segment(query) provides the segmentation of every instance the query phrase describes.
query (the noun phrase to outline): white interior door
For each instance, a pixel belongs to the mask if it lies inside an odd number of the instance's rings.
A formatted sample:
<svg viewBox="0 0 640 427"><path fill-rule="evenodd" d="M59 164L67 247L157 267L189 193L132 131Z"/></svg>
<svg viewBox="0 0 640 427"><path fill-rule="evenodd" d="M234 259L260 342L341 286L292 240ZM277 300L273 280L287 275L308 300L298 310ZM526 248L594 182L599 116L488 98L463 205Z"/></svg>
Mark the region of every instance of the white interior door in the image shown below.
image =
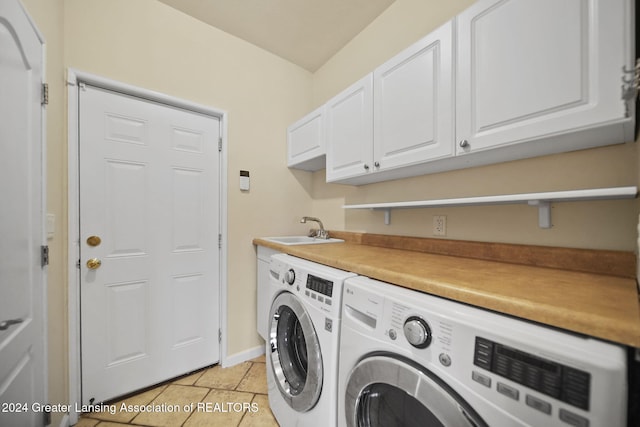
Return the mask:
<svg viewBox="0 0 640 427"><path fill-rule="evenodd" d="M80 227L82 400L84 404L104 401L214 363L219 361L219 187L219 153L220 119L86 85L79 91Z"/></svg>
<svg viewBox="0 0 640 427"><path fill-rule="evenodd" d="M41 104L41 93L43 73L43 44L18 0L1 0L0 5L0 153L0 196L2 200L0 210L0 426L44 426L44 414L33 410L33 403L46 403L44 308L46 276L41 260L41 247L44 243L43 122L44 113Z"/></svg>

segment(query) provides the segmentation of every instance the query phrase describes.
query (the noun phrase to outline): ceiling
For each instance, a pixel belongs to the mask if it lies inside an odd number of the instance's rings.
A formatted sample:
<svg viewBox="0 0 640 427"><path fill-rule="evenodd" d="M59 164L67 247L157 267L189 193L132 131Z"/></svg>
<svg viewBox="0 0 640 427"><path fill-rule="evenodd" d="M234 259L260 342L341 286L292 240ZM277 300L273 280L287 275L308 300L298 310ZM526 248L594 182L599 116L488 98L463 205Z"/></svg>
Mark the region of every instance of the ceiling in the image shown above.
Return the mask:
<svg viewBox="0 0 640 427"><path fill-rule="evenodd" d="M159 1L283 58L308 70L314 72L389 7L396 0L159 0Z"/></svg>

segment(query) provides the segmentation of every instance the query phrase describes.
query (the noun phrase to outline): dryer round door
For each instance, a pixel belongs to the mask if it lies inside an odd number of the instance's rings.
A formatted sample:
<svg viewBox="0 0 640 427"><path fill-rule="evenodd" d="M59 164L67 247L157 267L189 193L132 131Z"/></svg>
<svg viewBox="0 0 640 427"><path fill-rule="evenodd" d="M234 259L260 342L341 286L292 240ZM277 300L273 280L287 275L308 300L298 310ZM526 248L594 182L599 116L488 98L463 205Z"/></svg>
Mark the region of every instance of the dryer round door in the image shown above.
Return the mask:
<svg viewBox="0 0 640 427"><path fill-rule="evenodd" d="M348 425L362 427L392 426L467 427L487 427L487 425L469 404L443 381L428 370L412 361L397 355L385 354L365 358L358 363L349 376L345 400L345 411Z"/></svg>
<svg viewBox="0 0 640 427"><path fill-rule="evenodd" d="M323 366L320 345L312 320L304 306L297 297L290 293L286 292L277 296L272 303L270 314L269 338L271 350L271 363L274 376L281 394L290 407L299 412L305 412L313 408L319 399L323 382Z"/></svg>

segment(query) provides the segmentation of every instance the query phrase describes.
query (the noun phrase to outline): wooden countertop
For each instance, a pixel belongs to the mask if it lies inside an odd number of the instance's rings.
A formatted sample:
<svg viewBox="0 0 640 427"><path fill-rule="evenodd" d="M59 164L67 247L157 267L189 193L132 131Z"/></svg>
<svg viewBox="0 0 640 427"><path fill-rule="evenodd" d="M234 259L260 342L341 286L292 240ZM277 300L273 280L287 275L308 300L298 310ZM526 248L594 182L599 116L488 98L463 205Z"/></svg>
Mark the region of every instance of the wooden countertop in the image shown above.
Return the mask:
<svg viewBox="0 0 640 427"><path fill-rule="evenodd" d="M376 246L352 242L309 245L280 245L264 239L254 239L253 244L269 247L288 254L404 287L567 330L635 347L640 347L640 307L636 282L634 278L509 263Z"/></svg>

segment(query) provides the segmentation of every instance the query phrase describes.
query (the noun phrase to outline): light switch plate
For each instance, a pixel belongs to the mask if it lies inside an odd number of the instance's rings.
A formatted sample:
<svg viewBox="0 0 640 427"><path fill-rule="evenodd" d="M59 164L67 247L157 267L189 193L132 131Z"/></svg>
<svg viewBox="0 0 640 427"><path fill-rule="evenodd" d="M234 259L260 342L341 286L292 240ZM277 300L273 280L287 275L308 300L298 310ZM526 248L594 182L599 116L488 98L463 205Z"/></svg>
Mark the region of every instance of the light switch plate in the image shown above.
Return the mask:
<svg viewBox="0 0 640 427"><path fill-rule="evenodd" d="M249 171L240 170L240 190L243 191L249 191L250 189L250 175Z"/></svg>

